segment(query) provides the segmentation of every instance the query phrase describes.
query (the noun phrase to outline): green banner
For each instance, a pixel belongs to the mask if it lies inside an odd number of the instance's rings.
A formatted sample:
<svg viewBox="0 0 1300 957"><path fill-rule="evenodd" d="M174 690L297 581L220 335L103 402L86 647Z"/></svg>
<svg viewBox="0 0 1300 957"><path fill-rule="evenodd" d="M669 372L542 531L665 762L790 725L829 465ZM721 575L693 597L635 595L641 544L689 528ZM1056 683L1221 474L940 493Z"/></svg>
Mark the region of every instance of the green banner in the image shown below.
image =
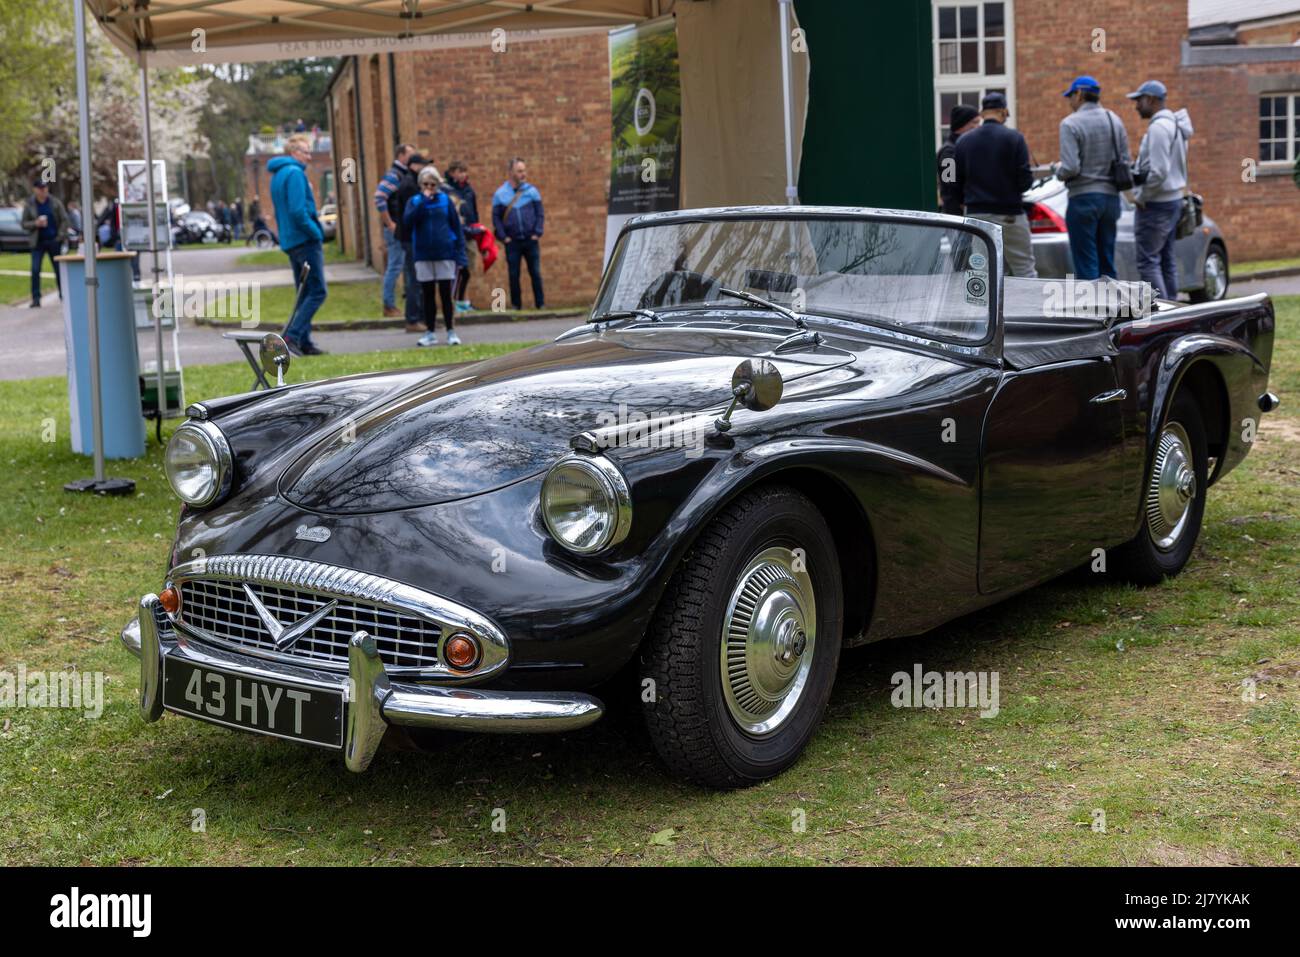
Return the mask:
<svg viewBox="0 0 1300 957"><path fill-rule="evenodd" d="M609 212L614 215L678 209L679 203L681 96L675 21L670 18L646 25L629 27L609 33L612 129L611 170Z"/></svg>

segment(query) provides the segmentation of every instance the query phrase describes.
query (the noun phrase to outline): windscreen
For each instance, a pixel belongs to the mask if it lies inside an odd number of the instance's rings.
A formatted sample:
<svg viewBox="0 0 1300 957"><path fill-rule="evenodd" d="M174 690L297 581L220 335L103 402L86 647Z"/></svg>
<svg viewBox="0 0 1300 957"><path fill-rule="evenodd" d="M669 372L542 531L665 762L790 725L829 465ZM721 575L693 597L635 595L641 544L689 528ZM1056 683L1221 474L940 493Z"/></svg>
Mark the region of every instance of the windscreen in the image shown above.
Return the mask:
<svg viewBox="0 0 1300 957"><path fill-rule="evenodd" d="M700 308L755 308L720 292L725 288L745 291L801 312L896 327L915 335L962 342L980 342L989 335L991 319L990 255L985 240L975 232L926 223L904 223L862 218L770 218L674 222L633 229L622 235L592 315L636 309L669 310Z"/></svg>

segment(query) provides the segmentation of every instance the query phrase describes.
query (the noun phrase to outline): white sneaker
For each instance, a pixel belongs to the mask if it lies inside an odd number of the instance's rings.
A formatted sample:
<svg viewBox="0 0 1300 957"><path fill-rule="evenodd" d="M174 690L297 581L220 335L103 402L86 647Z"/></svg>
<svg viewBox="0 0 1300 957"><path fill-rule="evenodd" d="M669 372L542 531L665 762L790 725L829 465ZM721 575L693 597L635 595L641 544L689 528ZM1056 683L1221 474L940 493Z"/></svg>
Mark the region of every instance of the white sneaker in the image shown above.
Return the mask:
<svg viewBox="0 0 1300 957"><path fill-rule="evenodd" d="M417 342L417 346L422 347L429 347L438 345L438 335L434 332L426 332Z"/></svg>
<svg viewBox="0 0 1300 957"><path fill-rule="evenodd" d="M461 344L461 340L460 339L455 331L449 331L447 342L449 346L457 346Z"/></svg>

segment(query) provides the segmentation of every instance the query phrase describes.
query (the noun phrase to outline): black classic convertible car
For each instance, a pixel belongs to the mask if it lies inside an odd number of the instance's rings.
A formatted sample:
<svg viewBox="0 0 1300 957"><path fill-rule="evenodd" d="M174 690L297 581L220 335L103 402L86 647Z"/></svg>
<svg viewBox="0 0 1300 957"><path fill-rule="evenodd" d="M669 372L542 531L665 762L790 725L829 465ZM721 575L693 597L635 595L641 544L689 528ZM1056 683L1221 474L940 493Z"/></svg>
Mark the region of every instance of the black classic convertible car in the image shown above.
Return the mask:
<svg viewBox="0 0 1300 957"><path fill-rule="evenodd" d="M1191 306L1152 299L1145 284L1003 279L999 228L950 216L843 208L751 207L653 214L630 221L617 244L589 321L544 345L472 365L353 376L199 402L170 440L165 468L183 507L167 571L121 636L141 662L140 709L149 722L166 711L340 751L351 770L367 768L384 736L419 738L421 729L499 732L568 731L598 720L611 687L642 709L651 740L671 772L711 786L740 787L775 775L795 761L824 714L842 648L922 632L1086 563L1144 584L1178 573L1194 550L1208 488L1242 461L1275 397L1267 391L1275 315L1266 295ZM269 336L267 364L280 369L287 359Z"/></svg>

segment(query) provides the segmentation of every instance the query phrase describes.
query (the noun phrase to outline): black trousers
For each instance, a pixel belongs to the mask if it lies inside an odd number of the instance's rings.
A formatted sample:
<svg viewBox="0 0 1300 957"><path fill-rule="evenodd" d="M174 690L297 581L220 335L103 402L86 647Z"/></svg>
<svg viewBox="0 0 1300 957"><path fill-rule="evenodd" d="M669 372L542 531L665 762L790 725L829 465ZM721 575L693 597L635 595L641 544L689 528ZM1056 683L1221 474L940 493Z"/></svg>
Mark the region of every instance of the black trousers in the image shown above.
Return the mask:
<svg viewBox="0 0 1300 957"><path fill-rule="evenodd" d="M429 332L436 332L437 302L441 302L447 331L451 332L454 327L454 307L452 295L453 279L428 281L420 283L425 324Z"/></svg>
<svg viewBox="0 0 1300 957"><path fill-rule="evenodd" d="M544 298L542 278L540 268L540 254L539 241L534 239L513 239L505 245L512 308L518 310L522 308L522 296L520 282L520 260L526 260L531 281L535 307L539 309L544 308Z"/></svg>

